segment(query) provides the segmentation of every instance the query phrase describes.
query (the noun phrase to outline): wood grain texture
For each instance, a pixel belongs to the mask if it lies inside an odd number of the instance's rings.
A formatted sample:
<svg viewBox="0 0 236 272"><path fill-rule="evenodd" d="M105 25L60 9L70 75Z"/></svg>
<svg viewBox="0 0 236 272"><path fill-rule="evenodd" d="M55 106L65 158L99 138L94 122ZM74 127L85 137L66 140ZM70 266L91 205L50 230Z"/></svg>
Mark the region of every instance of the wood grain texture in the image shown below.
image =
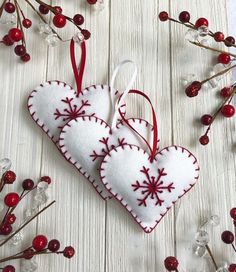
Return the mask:
<svg viewBox="0 0 236 272"><path fill-rule="evenodd" d="M112 0L108 1L106 9L100 13L96 13L84 0L62 1L56 3L63 6L65 13L71 16L79 11L85 15L86 28L91 30L92 36L87 45L87 60L84 87L94 84L107 83L115 66L124 59L131 59L137 63L139 71L135 87L146 92L152 100L157 113L159 128L160 147L176 144L188 147L197 154L201 167L201 178L193 190L179 202L164 218L152 234L144 234L127 213L115 200L104 202L96 193L88 182L69 164L65 161L52 143L31 120L26 108L26 99L32 89L44 81L58 79L74 86L72 70L70 64L68 43L59 45L55 48L47 48L44 42L35 29L30 30L28 46L33 58L31 62L25 65L18 63L9 48L0 47L1 98L0 103L0 157L11 157L14 168L21 180L27 177L36 179L41 175L49 175L54 180L51 191L51 198L57 201L56 205L40 217L25 234L26 238L31 238L37 233L47 233L49 238L59 238L64 246L71 243L76 249L76 257L69 261L56 256L37 259L40 271L54 272L60 271L107 272L147 272L164 271L163 260L168 255L177 255L183 267L183 271L197 271L190 266L196 262L191 257L191 241L199 223L211 214L219 214L222 220L221 226L215 229L211 238L214 251L219 260L232 260L233 254L229 247L222 246L219 241L220 231L231 227L228 211L235 203L235 154L231 147L235 137L234 120L217 121L211 133L211 144L205 148L198 145L197 140L203 131L196 121L197 117L214 109L218 102L209 91L192 100L184 96L181 79L184 75L194 72L201 80L209 72L212 55L203 50L187 44L184 38L185 29L178 25L158 22L157 15L162 10L167 10L175 18L181 10L189 10L193 16L193 20L200 16L205 16L209 19L212 30L222 30L227 34L226 0L163 1L159 0ZM128 98L128 115L144 117L151 121L150 107L135 96ZM117 88L123 89L131 74L131 69L127 67L117 81ZM69 25L67 33L61 32L64 37L73 32L73 27ZM2 253L7 254L12 248ZM205 271L203 264L200 271Z"/></svg>

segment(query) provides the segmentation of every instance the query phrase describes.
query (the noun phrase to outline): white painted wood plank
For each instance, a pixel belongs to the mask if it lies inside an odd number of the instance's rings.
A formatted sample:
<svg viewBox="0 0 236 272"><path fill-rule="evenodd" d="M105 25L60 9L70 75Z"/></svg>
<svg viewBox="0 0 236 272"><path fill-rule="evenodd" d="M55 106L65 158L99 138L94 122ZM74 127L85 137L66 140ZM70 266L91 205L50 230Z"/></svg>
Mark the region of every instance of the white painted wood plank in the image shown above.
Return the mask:
<svg viewBox="0 0 236 272"><path fill-rule="evenodd" d="M110 19L111 23L110 36L110 72L121 61L125 59L131 59L137 63L139 71L137 80L134 87L142 90L150 96L157 111L157 115L159 123L159 130L162 147L171 144L171 118L170 109L171 105L170 96L170 75L169 32L168 25L163 27L158 25L156 16L161 9L168 9L168 3L163 3L163 1L154 1L121 1L111 1L111 12ZM163 259L168 254L173 254L174 245L173 226L173 211L170 211L152 234L145 234L120 204L117 201L113 200L107 203L106 270L119 272L128 271L155 271L162 266ZM139 116L150 120L150 107L144 100L136 97L132 97L128 99L129 107L129 116ZM129 79L131 71L125 70L119 80L117 86L120 89L124 89L126 83ZM160 29L162 29L163 35L159 35Z"/></svg>
<svg viewBox="0 0 236 272"><path fill-rule="evenodd" d="M197 98L191 99L185 96L183 87L181 83L181 77L186 74L194 72L200 79L204 79L212 66L213 54L186 44L184 37L185 29L178 25L172 25L171 39L172 57L172 76L173 117L174 123L173 130L175 143L187 146L196 153L200 163L201 169L201 176L198 183L191 193L186 196L176 207L176 218L177 254L184 269L189 270L191 262L194 263L188 256L190 252L191 244L190 238L193 236L200 221L212 214L218 214L222 220L221 226L213 230L211 236L211 244L214 254L219 257L218 260L230 259L234 253L220 241L220 235L223 230L232 226L228 211L234 205L235 185L235 156L232 150L232 139L235 132L234 125L234 120L224 120L220 117L213 126L210 136L211 143L206 147L201 147L197 140L204 132L203 128L198 124L196 119L201 117L204 113L211 113L219 104L219 100L212 90L202 91ZM227 22L225 5L225 1L217 1L213 0L208 3L204 1L197 1L197 8L192 2L186 1L171 1L171 16L177 16L183 10L188 10L192 14L193 20L203 16L209 19L210 29L213 31L223 30L227 35Z"/></svg>

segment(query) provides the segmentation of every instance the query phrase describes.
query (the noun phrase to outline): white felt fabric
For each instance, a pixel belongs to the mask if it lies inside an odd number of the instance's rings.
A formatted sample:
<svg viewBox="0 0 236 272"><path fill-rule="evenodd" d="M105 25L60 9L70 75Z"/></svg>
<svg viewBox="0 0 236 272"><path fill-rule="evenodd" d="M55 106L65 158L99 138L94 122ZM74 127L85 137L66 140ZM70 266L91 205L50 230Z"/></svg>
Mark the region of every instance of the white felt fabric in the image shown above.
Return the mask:
<svg viewBox="0 0 236 272"><path fill-rule="evenodd" d="M93 114L107 122L111 123L113 109L112 108L111 98L109 86L103 85L94 85L85 89L77 97L77 93L68 84L58 81L49 81L37 87L30 95L28 101L28 108L33 119L48 135L55 143L57 143L62 127L71 120L79 116L86 115L91 115ZM120 93L114 90L113 92L115 95L114 97L116 101ZM124 104L121 108L122 112L124 112Z"/></svg>
<svg viewBox="0 0 236 272"><path fill-rule="evenodd" d="M149 159L149 154L137 146L127 145L122 147L118 147L112 150L104 159L101 165L100 173L102 181L110 193L112 193L131 214L146 233L150 233L155 227L173 204L189 190L193 187L199 176L199 167L196 158L189 151L184 148L175 146L171 146L160 151L156 156L156 160L151 163ZM158 172L163 170L163 176Z"/></svg>
<svg viewBox="0 0 236 272"><path fill-rule="evenodd" d="M111 197L111 195L106 189L101 181L99 172L101 163L104 157L115 147L127 144L135 144L145 149L147 144L129 127L121 122L117 124L116 128L112 130L108 124L102 120L94 116L83 116L71 121L66 125L64 127L60 135L59 146L63 155L89 180L100 195L105 199ZM150 124L143 120L139 119L130 119L128 123L146 139L150 139L152 128Z"/></svg>

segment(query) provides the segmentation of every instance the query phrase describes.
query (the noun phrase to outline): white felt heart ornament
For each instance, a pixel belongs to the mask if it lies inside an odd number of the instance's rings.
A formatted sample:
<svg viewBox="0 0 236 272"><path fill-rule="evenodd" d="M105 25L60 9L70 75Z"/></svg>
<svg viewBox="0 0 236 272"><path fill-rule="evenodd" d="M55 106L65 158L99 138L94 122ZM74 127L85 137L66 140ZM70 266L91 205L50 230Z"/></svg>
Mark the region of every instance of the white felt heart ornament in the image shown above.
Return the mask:
<svg viewBox="0 0 236 272"><path fill-rule="evenodd" d="M71 121L65 125L61 132L59 143L59 147L62 153L68 161L74 165L92 184L98 193L105 199L110 198L111 194L106 189L100 179L99 168L100 170L100 165L103 159L114 147L121 146L128 144L134 144L144 148L146 147L144 141L129 127L121 121L117 124L115 128L113 129L103 120L94 116L83 116ZM128 120L130 126L131 126L140 134L147 139L151 137L152 131L151 125L146 120L132 118Z"/></svg>
<svg viewBox="0 0 236 272"><path fill-rule="evenodd" d="M133 145L123 145L125 146L114 148L103 160L100 170L101 180L107 189L129 212L146 233L150 233L157 225L174 203L192 188L196 182L199 176L199 168L197 160L193 154L185 148L177 146L173 146L167 147L158 152L153 161L151 162L149 153L137 146Z"/></svg>
<svg viewBox="0 0 236 272"><path fill-rule="evenodd" d="M62 127L71 120L84 115L95 115L109 123L111 122L112 105L111 100L111 90L109 86L103 85L94 85L83 90L79 94L71 87L65 83L58 81L49 81L35 88L30 95L28 101L28 109L34 121L44 130L54 143L57 143ZM114 99L116 100L119 95L118 92L113 90L115 94ZM122 107L124 113L125 108L124 103Z"/></svg>

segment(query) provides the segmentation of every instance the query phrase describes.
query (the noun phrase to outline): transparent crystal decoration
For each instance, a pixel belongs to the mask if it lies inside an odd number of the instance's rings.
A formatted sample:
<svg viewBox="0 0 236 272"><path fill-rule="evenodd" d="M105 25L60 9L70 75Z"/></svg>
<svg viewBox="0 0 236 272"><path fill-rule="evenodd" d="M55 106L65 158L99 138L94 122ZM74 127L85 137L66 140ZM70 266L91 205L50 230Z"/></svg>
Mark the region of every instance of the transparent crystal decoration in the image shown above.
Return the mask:
<svg viewBox="0 0 236 272"><path fill-rule="evenodd" d="M217 215L212 215L209 220L209 224L213 226L218 226L220 223L220 217Z"/></svg>
<svg viewBox="0 0 236 272"><path fill-rule="evenodd" d="M199 32L198 31L193 29L189 29L185 34L185 39L188 41L193 41L193 42L197 40L199 36Z"/></svg>
<svg viewBox="0 0 236 272"><path fill-rule="evenodd" d="M3 158L5 159L0 160L0 175L1 175L7 171L11 168L11 163L10 159L6 158Z"/></svg>
<svg viewBox="0 0 236 272"><path fill-rule="evenodd" d="M48 195L46 193L42 192L43 193L37 193L34 197L34 202L36 203L34 203L38 208L41 204L42 205L46 203L48 199Z"/></svg>
<svg viewBox="0 0 236 272"><path fill-rule="evenodd" d="M2 24L11 25L15 25L17 21L17 19L15 15L10 13L4 12L1 17L0 19L0 23Z"/></svg>
<svg viewBox="0 0 236 272"><path fill-rule="evenodd" d="M22 260L21 263L21 267L20 271L23 272L33 272L37 270L38 266L37 262L33 259L31 260Z"/></svg>
<svg viewBox="0 0 236 272"><path fill-rule="evenodd" d="M196 233L195 237L196 243L201 246L204 246L208 244L209 242L209 234L204 230L200 230Z"/></svg>
<svg viewBox="0 0 236 272"><path fill-rule="evenodd" d="M49 25L41 21L40 20L38 27L40 35L41 34L51 34L52 32L52 30Z"/></svg>
<svg viewBox="0 0 236 272"><path fill-rule="evenodd" d="M74 42L79 43L83 42L84 40L84 35L80 32L82 31L78 31L73 37Z"/></svg>
<svg viewBox="0 0 236 272"><path fill-rule="evenodd" d="M210 44L209 39L203 38L205 39L203 39L199 42L204 46L209 46Z"/></svg>
<svg viewBox="0 0 236 272"><path fill-rule="evenodd" d="M105 7L105 0L97 0L96 4L94 6L95 10L99 12L103 10Z"/></svg>
<svg viewBox="0 0 236 272"><path fill-rule="evenodd" d="M213 67L213 71L216 75L217 74L222 71L226 69L227 67L226 68L223 64L219 63L217 64Z"/></svg>
<svg viewBox="0 0 236 272"><path fill-rule="evenodd" d="M212 88L216 88L218 86L219 82L218 82L220 79L220 77L216 77L212 78L210 81L209 79L209 84L210 84ZM217 74L213 71L209 73L209 77L212 77Z"/></svg>
<svg viewBox="0 0 236 272"><path fill-rule="evenodd" d="M39 193L44 192L48 189L49 185L47 182L42 181L38 183L37 188L37 193Z"/></svg>
<svg viewBox="0 0 236 272"><path fill-rule="evenodd" d="M219 267L221 268L218 268L216 272L228 272L228 269L224 267Z"/></svg>
<svg viewBox="0 0 236 272"><path fill-rule="evenodd" d="M184 76L183 76L181 80L182 80L182 82L183 86L187 86L193 82L194 80L195 82L197 78L195 74L188 74Z"/></svg>
<svg viewBox="0 0 236 272"><path fill-rule="evenodd" d="M58 44L59 40L58 36L54 33L51 33L47 35L45 39L45 40L49 46L54 47Z"/></svg>
<svg viewBox="0 0 236 272"><path fill-rule="evenodd" d="M33 206L33 208L27 209L25 212L25 221L26 221L32 217L37 213L37 207Z"/></svg>
<svg viewBox="0 0 236 272"><path fill-rule="evenodd" d="M203 37L209 34L209 30L208 27L203 25L204 26L199 27L197 31L198 31L199 36Z"/></svg>
<svg viewBox="0 0 236 272"><path fill-rule="evenodd" d="M200 245L196 244L194 244L193 247L193 254L198 257L204 257L207 251L205 246Z"/></svg>
<svg viewBox="0 0 236 272"><path fill-rule="evenodd" d="M15 245L17 245L23 240L23 236L22 232L19 232L15 235L14 235L10 241L11 245L17 246Z"/></svg>

